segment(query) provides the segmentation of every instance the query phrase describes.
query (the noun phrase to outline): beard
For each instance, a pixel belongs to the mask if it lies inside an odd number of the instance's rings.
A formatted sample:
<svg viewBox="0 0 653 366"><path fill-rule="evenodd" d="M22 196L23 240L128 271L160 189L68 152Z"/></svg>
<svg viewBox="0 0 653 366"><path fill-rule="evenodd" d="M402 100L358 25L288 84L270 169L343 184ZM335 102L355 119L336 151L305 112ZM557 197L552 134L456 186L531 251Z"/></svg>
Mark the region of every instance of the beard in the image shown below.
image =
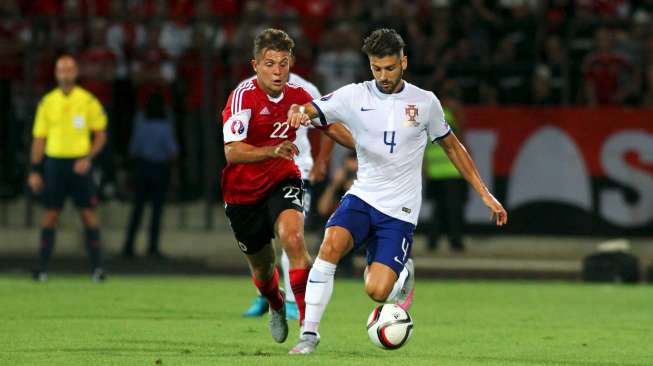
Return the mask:
<svg viewBox="0 0 653 366"><path fill-rule="evenodd" d="M403 78L404 71L405 70L401 69L398 78L392 81L388 80L376 81L378 89L382 91L383 93L390 94L395 92L397 87L402 80Z"/></svg>

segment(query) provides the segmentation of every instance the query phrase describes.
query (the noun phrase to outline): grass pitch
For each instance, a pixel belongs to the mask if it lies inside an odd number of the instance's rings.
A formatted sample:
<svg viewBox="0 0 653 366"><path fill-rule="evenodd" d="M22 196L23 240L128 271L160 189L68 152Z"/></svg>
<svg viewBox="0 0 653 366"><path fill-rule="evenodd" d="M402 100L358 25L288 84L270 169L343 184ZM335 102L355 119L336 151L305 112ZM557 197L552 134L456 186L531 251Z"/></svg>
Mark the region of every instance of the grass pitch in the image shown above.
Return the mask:
<svg viewBox="0 0 653 366"><path fill-rule="evenodd" d="M298 329L296 322L291 322L291 334L285 344L275 344L267 331L267 319L244 319L240 317L255 292L248 278L159 276L155 277L113 277L105 284L94 284L86 277L58 276L54 275L47 284L35 284L23 277L4 275L0 277L0 365L311 365L653 365L653 288L646 286L624 286L521 282L433 282L418 279L415 303L411 312L415 325L413 337L404 348L396 351L379 350L368 341L364 324L374 305L365 295L361 281L337 280L333 297L321 327L322 341L316 354L308 356L290 356L286 354L296 341Z"/></svg>

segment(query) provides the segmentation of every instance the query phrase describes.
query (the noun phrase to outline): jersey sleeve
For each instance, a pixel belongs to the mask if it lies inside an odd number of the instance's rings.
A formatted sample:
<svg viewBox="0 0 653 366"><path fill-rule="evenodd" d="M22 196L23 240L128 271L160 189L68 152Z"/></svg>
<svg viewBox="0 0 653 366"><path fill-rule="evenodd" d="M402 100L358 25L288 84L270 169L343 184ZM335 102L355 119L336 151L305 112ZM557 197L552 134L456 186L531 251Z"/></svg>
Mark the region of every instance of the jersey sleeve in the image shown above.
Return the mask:
<svg viewBox="0 0 653 366"><path fill-rule="evenodd" d="M46 118L46 104L44 99L39 104L37 108L33 129L32 133L34 138L43 138L47 137L48 130L48 126Z"/></svg>
<svg viewBox="0 0 653 366"><path fill-rule="evenodd" d="M303 87L299 88L299 100L300 104L304 104L309 103L314 99L319 97L320 96L314 97L310 92L309 94L308 90Z"/></svg>
<svg viewBox="0 0 653 366"><path fill-rule="evenodd" d="M94 97L92 97L90 103L88 114L89 125L92 130L105 130L107 123L107 117L105 112L102 106L98 100Z"/></svg>
<svg viewBox="0 0 653 366"><path fill-rule="evenodd" d="M349 84L329 94L313 100L312 103L317 110L318 111L320 123L324 126L337 122L341 122L345 123L348 119L347 116L351 114L350 110L351 108L354 92L356 88L356 84Z"/></svg>
<svg viewBox="0 0 653 366"><path fill-rule="evenodd" d="M427 130L430 141L435 142L444 138L452 131L445 119L443 110L440 102L436 96L432 93L430 93L431 98L429 108L428 118L427 125Z"/></svg>
<svg viewBox="0 0 653 366"><path fill-rule="evenodd" d="M247 86L241 86L232 92L226 104L222 114L223 118L223 135L225 144L231 142L246 140L251 115L253 102L252 97L252 93L246 93L249 90Z"/></svg>
<svg viewBox="0 0 653 366"><path fill-rule="evenodd" d="M305 90L311 97L311 99L316 99L321 97L321 94L319 90L315 85L308 83L306 85L302 85L302 86Z"/></svg>

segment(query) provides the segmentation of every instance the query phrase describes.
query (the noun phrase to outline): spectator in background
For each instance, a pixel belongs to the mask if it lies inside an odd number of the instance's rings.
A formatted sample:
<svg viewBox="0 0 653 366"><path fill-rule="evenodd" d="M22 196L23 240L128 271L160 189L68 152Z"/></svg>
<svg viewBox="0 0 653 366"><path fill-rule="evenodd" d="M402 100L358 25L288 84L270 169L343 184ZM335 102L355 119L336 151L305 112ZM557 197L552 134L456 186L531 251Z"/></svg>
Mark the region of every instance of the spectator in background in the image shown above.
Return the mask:
<svg viewBox="0 0 653 366"><path fill-rule="evenodd" d="M191 191L199 193L208 173L205 168L207 163L206 156L211 147L207 146L207 129L204 118L206 111L210 111L208 116L213 116L213 112L224 100L224 83L225 73L223 64L220 60L219 53L220 49L211 47L213 38L219 34L210 32L207 28L197 28L193 34L193 42L191 47L179 61L179 86L181 90L181 94L185 97L184 104L186 111L185 121L181 126L185 139L182 143L185 147L187 159L183 173ZM213 122L211 118L211 127L213 131ZM212 31L217 32L218 28Z"/></svg>
<svg viewBox="0 0 653 366"><path fill-rule="evenodd" d="M40 255L39 268L33 273L35 281L46 281L49 262L54 246L56 229L61 211L67 197L71 196L80 212L85 229L85 241L91 264L92 278L95 282L104 281L105 275L101 265L101 247L99 226L95 208L97 203L96 190L92 177L92 162L105 145L106 137L105 131L107 119L102 106L92 94L82 88L75 85L78 71L75 60L69 56L63 56L58 59L55 70L58 87L46 95L39 104L33 128L33 140L31 152L32 170L27 181L33 192L42 194L42 201L44 208L40 240ZM91 133L94 139L91 144Z"/></svg>
<svg viewBox="0 0 653 366"><path fill-rule="evenodd" d="M356 153L352 151L347 156L343 163L336 171L336 172L326 188L320 197L318 203L318 211L321 216L328 217L335 211L339 204L340 200L352 185L356 177L358 166L356 157Z"/></svg>
<svg viewBox="0 0 653 366"><path fill-rule="evenodd" d="M550 106L559 105L561 101L559 94L554 94L552 84L552 78L550 69L545 65L541 64L536 67L531 82L531 88L529 104L535 106Z"/></svg>
<svg viewBox="0 0 653 366"><path fill-rule="evenodd" d="M168 54L159 45L159 39L160 29L155 26L150 26L147 30L146 44L135 55L131 70L134 81L138 88L137 95L137 107L143 109L151 94L162 93L167 106L173 108L173 95L171 84L176 78L176 69Z"/></svg>
<svg viewBox="0 0 653 366"><path fill-rule="evenodd" d="M497 90L498 102L505 105L523 104L527 102L528 94L533 67L531 62L520 62L517 57L516 49L513 40L509 37L505 37L500 40L494 55L493 60L492 77L494 81L491 85L495 85Z"/></svg>
<svg viewBox="0 0 653 366"><path fill-rule="evenodd" d="M163 258L160 249L160 225L170 177L170 163L178 154L178 145L174 136L170 114L166 109L164 97L160 94L151 94L146 103L144 111L138 112L130 145L130 155L134 160L132 209L122 253L123 257L129 258L134 257L134 241L139 228L145 204L150 201L152 208L149 231L148 257Z"/></svg>
<svg viewBox="0 0 653 366"><path fill-rule="evenodd" d="M643 94L641 97L641 105L645 107L653 107L653 37L646 42L645 46L645 54L642 59L646 60L643 63L644 67L643 74Z"/></svg>
<svg viewBox="0 0 653 366"><path fill-rule="evenodd" d="M634 87L638 87L637 83L633 80L634 74L634 66L628 58L623 53L616 51L613 32L607 28L600 28L595 32L596 50L587 55L583 63L584 85L583 89L585 103L591 106L602 105L619 105L624 103L634 92Z"/></svg>
<svg viewBox="0 0 653 366"><path fill-rule="evenodd" d="M322 89L330 92L335 90L346 84L357 81L361 75L361 71L363 67L362 60L358 51L358 45L351 41L359 37L357 31L346 25L342 25L325 35L324 45L326 49L319 54L316 67L316 71L321 80Z"/></svg>
<svg viewBox="0 0 653 366"><path fill-rule="evenodd" d="M544 40L540 56L540 62L535 69L535 78L543 78L545 72L548 74L548 88L549 86L552 101L556 104L562 103L567 92L565 82L565 70L568 68L566 52L562 44L560 36L556 34L550 34ZM531 100L537 99L541 100L541 98L535 98ZM532 90L536 87L533 85Z"/></svg>
<svg viewBox="0 0 653 366"><path fill-rule="evenodd" d="M83 50L86 33L86 23L79 0L63 0L63 11L60 18L51 18L52 21L57 23L53 30L59 47L63 48L68 54L77 54Z"/></svg>
<svg viewBox="0 0 653 366"><path fill-rule="evenodd" d="M105 44L107 25L105 19L95 18L90 23L90 43L79 56L81 77L80 85L97 97L104 107L108 114L107 145L98 158L96 166L100 171L99 194L101 199L113 196L115 191L116 179L112 158L113 154L114 120L113 107L113 89L115 77L115 68L116 58L110 48Z"/></svg>
<svg viewBox="0 0 653 366"><path fill-rule="evenodd" d="M160 34L159 44L175 62L191 45L192 41L192 29L188 24L188 16L181 13L172 13L173 18L165 21L162 26Z"/></svg>
<svg viewBox="0 0 653 366"><path fill-rule="evenodd" d="M427 180L426 187L427 194L432 199L433 207L430 224L428 228L428 238L427 245L430 250L436 249L440 235L447 235L451 251L462 252L465 248L463 241L464 221L464 205L467 194L467 185L465 180L439 144L427 144L425 156L425 167ZM442 105L445 119L455 134L463 142L465 118L459 96L461 92L454 81L446 81L442 89Z"/></svg>
<svg viewBox="0 0 653 366"><path fill-rule="evenodd" d="M342 25L324 35L323 43L325 44L325 50L318 55L318 60L315 71L318 76L321 80L321 89L327 92L331 92L347 84L358 81L363 67L363 63L358 48L358 32L346 25ZM335 170L345 158L349 152L346 148L340 145L335 145L331 157L330 172L332 176Z"/></svg>
<svg viewBox="0 0 653 366"><path fill-rule="evenodd" d="M113 1L111 5L111 21L107 29L106 42L108 47L116 57L113 90L114 94L113 101L113 137L115 152L121 157L126 157L136 107L135 96L136 92L131 67L134 57L134 52L144 46L146 35L146 31L144 27L133 19L133 15L126 8L122 1Z"/></svg>

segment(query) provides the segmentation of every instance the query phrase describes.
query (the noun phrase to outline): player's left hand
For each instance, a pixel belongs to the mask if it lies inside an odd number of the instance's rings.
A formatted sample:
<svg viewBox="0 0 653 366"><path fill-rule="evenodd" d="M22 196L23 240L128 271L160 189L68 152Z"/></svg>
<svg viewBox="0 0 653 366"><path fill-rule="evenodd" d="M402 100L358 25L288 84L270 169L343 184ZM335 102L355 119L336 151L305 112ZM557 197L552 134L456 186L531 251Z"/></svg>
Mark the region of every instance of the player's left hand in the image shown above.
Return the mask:
<svg viewBox="0 0 653 366"><path fill-rule="evenodd" d="M288 117L287 121L289 125L293 128L298 128L303 125L303 126L307 126L310 124L310 120L309 116L305 112L304 107L296 104L292 104L288 112Z"/></svg>
<svg viewBox="0 0 653 366"><path fill-rule="evenodd" d="M271 146L271 153L270 158L283 158L287 160L293 160L295 156L299 154L299 150L295 144L289 141L285 141L275 146Z"/></svg>
<svg viewBox="0 0 653 366"><path fill-rule="evenodd" d="M496 223L497 226L502 226L507 223L508 219L507 212L501 204L492 194L488 193L482 197L484 204L491 210L492 214L492 218Z"/></svg>
<svg viewBox="0 0 653 366"><path fill-rule="evenodd" d="M91 160L87 157L84 158L76 159L73 169L76 174L81 175L85 175L90 170L92 163L91 165Z"/></svg>

